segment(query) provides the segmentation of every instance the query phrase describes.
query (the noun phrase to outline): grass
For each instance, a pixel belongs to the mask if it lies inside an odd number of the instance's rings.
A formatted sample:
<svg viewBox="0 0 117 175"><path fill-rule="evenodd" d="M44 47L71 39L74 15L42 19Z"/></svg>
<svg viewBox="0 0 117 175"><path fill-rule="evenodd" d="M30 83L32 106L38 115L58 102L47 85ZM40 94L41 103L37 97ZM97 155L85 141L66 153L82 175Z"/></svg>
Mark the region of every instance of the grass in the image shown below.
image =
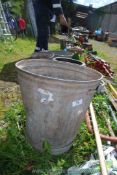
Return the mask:
<svg viewBox="0 0 117 175"><path fill-rule="evenodd" d="M106 61L110 64L111 68L114 72L114 81L116 81L117 83L117 63L116 65L117 60L110 58L107 53L105 53L102 51L98 51L98 56L105 60Z"/></svg>
<svg viewBox="0 0 117 175"><path fill-rule="evenodd" d="M78 163L82 163L86 157L89 152L93 152L95 147L95 142L94 140L87 131L86 126L83 124L81 128L81 135L83 136L79 142L79 139L77 138L73 145L73 148L66 154L61 155L63 156L51 156L50 152L48 151L47 147L45 147L43 152L37 152L28 144L26 139L25 136L25 113L24 108L21 102L20 102L13 104L10 109L5 115L3 128L1 131L1 140L0 145L1 149L0 154L1 165L2 169L1 168L1 173L10 174L17 174L17 175L30 173L30 168L34 170L38 169L44 172L41 174L47 174L48 171L52 171L54 174L54 171L60 170L62 168L66 169L67 168L71 165L71 166ZM84 146L87 147L87 149L84 149ZM87 145L91 145L91 147L89 146Z"/></svg>
<svg viewBox="0 0 117 175"><path fill-rule="evenodd" d="M3 119L0 123L1 128L0 131L0 168L1 166L0 173L2 175L29 175L37 171L40 172L35 174L44 175L57 175L62 174L61 171L67 172L66 171L67 169L72 166L81 164L88 160L89 156L94 153L96 149L96 145L95 140L93 135L89 134L85 122L82 123L79 134L78 134L73 143L73 144L72 148L68 152L58 156L52 156L50 147L46 144L45 145L42 152L39 152L35 151L27 141L25 135L25 122L26 120L24 107L21 101L14 103L5 114L4 118ZM100 132L105 134L109 134L104 120L104 115L107 116L108 114L107 106L108 102L108 97L103 94L96 94L93 100L93 102L97 116L98 122L98 124L100 128ZM113 124L113 128L116 134L117 134L117 129Z"/></svg>
<svg viewBox="0 0 117 175"><path fill-rule="evenodd" d="M34 51L35 46L35 42L34 39L30 39L27 38L23 39L17 39L16 41L3 43L4 42L0 42L0 79L4 81L13 82L17 82L17 73L15 69L15 63L19 60L30 57ZM49 45L49 49L52 50L59 50L59 44L53 43L55 44L51 43Z"/></svg>
<svg viewBox="0 0 117 175"><path fill-rule="evenodd" d="M2 115L0 122L0 175L28 175L32 174L47 175L53 175L66 174L67 169L72 166L81 164L88 160L89 156L94 153L96 149L96 145L94 136L89 133L86 126L85 122L82 123L79 134L77 136L74 140L72 147L68 152L62 155L58 156L51 156L51 150L48 144L45 143L42 152L35 151L27 141L25 135L25 128L26 116L25 112L24 107L21 100L16 100L6 112L2 111L4 105L1 101L0 106L1 111L0 115ZM1 78L10 77L12 81L14 78L14 72L11 70L14 69L13 63L23 58L29 57L32 53L34 49L35 43L33 39L19 39L11 43L0 43L0 62ZM107 96L104 94L96 94L93 100L93 102L97 116L98 123L101 133L108 134L108 130L105 124L104 116L109 116L108 106L109 102ZM50 43L49 48L52 50L58 50L60 45ZM112 124L113 129L116 135L117 133L117 129L113 122Z"/></svg>
<svg viewBox="0 0 117 175"><path fill-rule="evenodd" d="M0 145L1 149L0 156L1 161L2 173L9 174L17 174L17 175L30 173L31 172L27 170L31 167L30 166L35 170L37 169L42 171L43 173L41 174L49 174L46 172L51 171L54 173L54 171L65 169L75 164L79 164L84 162L84 157L86 161L86 158L88 154L95 151L95 142L93 138L87 131L85 124L82 124L81 130L80 134L74 142L73 147L68 153L64 154L61 156L51 156L50 152L49 152L46 147L43 152L36 152L27 142L25 136L24 126L25 124L25 114L24 109L22 105L22 103L17 103L13 105L12 106L5 116L4 122L6 126L6 127L2 129L1 133L2 139L2 141ZM81 137L80 141L78 138Z"/></svg>
<svg viewBox="0 0 117 175"><path fill-rule="evenodd" d="M114 80L117 84L117 48L108 46L108 44L103 42L99 42L94 40L90 40L90 41L93 45L93 49L97 51L99 57L100 57L106 61L110 64L111 68L114 72Z"/></svg>
<svg viewBox="0 0 117 175"><path fill-rule="evenodd" d="M4 43L0 43L0 69L2 69L4 65L10 62L13 62L23 58L28 57L30 56L34 49L34 40L30 39L19 39L13 42L9 42L11 41Z"/></svg>
<svg viewBox="0 0 117 175"><path fill-rule="evenodd" d="M4 42L0 42L0 70L2 70L3 66L8 63L12 62L17 61L24 58L30 57L33 52L35 47L35 43L34 39L24 38L26 39L17 39L16 41L3 43ZM51 50L55 50L59 49L59 44L55 44L51 43L49 45L49 49Z"/></svg>
<svg viewBox="0 0 117 175"><path fill-rule="evenodd" d="M6 69L13 70L14 68L14 64L11 64L21 59L25 58L30 57L33 52L35 47L35 43L34 39L24 38L26 39L17 39L16 41L4 43L2 42L0 42L0 70L2 70L6 64L5 70L7 73L8 74L10 74L9 70L8 72L6 70ZM117 82L117 72L116 59L110 58L107 53L100 49L99 46L97 48L94 44L94 50L96 50L98 51L98 55L103 59L104 59L110 63L115 73L115 79ZM59 44L51 43L49 45L49 49L52 50L59 50L60 48ZM13 74L15 72L11 73ZM7 76L5 75L4 75L5 77ZM12 76L14 75L10 75Z"/></svg>

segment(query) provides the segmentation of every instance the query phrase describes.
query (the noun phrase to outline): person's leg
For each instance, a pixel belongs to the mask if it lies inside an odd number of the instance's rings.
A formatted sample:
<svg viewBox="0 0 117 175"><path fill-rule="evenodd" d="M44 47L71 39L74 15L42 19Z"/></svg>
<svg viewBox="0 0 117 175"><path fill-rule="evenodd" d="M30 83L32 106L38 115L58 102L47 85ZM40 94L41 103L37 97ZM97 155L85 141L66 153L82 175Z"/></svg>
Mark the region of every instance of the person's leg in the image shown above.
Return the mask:
<svg viewBox="0 0 117 175"><path fill-rule="evenodd" d="M48 37L49 33L48 29L49 21L49 11L48 7L46 7L43 3L39 1L35 1L34 7L35 11L36 20L37 26L37 30L38 34L37 38L36 47L35 51L39 51L43 49L46 50L48 50Z"/></svg>
<svg viewBox="0 0 117 175"><path fill-rule="evenodd" d="M40 25L38 32L38 36L37 40L36 47L40 47L41 51L42 49L47 50L48 50L48 35L49 37L48 26L46 25L41 27Z"/></svg>
<svg viewBox="0 0 117 175"><path fill-rule="evenodd" d="M38 7L39 8L38 0L34 0L33 3L33 4L35 15L36 24L37 28L37 32L36 45L34 52L36 52L40 51L40 46L39 39L38 30L39 16L38 9L39 11Z"/></svg>

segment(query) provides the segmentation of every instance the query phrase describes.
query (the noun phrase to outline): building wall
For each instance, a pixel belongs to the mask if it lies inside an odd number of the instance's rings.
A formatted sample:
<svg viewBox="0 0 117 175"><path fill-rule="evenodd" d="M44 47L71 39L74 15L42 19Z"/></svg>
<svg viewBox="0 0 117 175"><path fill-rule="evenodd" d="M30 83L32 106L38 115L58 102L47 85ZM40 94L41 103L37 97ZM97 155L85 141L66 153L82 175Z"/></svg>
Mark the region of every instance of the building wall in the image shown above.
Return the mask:
<svg viewBox="0 0 117 175"><path fill-rule="evenodd" d="M95 12L90 18L90 27L92 30L96 30L95 29L100 27L105 31L109 30L111 32L117 32L117 2L115 3L113 3L104 7L98 8L100 9L95 10Z"/></svg>

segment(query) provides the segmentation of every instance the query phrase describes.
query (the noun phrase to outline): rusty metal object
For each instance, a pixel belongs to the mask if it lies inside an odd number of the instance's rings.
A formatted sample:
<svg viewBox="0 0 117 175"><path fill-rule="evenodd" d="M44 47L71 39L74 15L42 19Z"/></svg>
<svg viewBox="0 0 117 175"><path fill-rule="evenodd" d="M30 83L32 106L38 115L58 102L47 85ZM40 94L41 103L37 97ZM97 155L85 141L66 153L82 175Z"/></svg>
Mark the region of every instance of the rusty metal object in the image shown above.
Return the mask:
<svg viewBox="0 0 117 175"><path fill-rule="evenodd" d="M94 134L92 127L92 126L90 118L88 111L87 110L85 117L86 122L88 130L91 134ZM100 135L100 136L102 140L109 141L117 143L117 137L113 136L109 136L101 134Z"/></svg>
<svg viewBox="0 0 117 175"><path fill-rule="evenodd" d="M89 55L88 53L85 57L85 62L87 66L92 68L100 72L105 76L110 77L112 80L113 78L114 72L112 71L110 65L106 62L100 58L96 56L89 53Z"/></svg>
<svg viewBox="0 0 117 175"><path fill-rule="evenodd" d="M52 154L60 154L65 152L69 150L72 144L72 142L77 133L81 123L84 120L85 114L98 85L99 85L102 78L102 75L96 71L86 67L82 67L78 65L44 59L32 59L27 60L23 60L17 63L16 65L18 72L19 81L20 85L27 116L26 123L26 127L27 135L32 145L38 150L42 150L42 146L44 141L48 141L51 146L52 150Z"/></svg>

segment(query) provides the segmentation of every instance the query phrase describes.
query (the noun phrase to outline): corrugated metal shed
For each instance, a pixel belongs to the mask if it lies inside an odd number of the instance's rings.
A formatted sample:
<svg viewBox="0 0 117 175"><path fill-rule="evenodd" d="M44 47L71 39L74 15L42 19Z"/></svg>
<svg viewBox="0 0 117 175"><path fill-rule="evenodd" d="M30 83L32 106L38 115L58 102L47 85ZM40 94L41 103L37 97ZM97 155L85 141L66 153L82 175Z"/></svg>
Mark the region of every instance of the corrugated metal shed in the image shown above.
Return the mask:
<svg viewBox="0 0 117 175"><path fill-rule="evenodd" d="M100 8L96 9L94 14L90 16L90 26L92 30L94 30L99 27L100 27L105 31L109 30L111 32L116 32L117 30L117 2L110 4Z"/></svg>

